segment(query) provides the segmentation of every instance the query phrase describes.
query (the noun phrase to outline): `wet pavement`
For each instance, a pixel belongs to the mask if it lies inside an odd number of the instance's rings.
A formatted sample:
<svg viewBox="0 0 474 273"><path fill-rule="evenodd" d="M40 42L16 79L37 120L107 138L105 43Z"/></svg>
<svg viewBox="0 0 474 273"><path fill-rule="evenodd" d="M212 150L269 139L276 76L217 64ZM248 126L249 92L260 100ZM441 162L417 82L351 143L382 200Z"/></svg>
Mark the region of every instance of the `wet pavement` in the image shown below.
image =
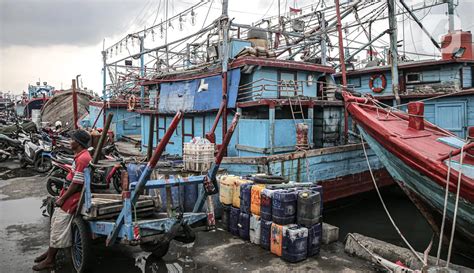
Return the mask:
<svg viewBox="0 0 474 273"><path fill-rule="evenodd" d="M231 235L221 229L212 232L200 231L196 233L196 242L189 244L184 244L177 242L173 242L167 255L162 259L158 259L148 253L140 251L140 247L118 246L107 248L102 241L96 242L93 248L94 254L94 260L91 272L137 273L142 272L234 272L251 271L268 272L297 270L303 272L374 272L375 268L372 264L347 255L343 251L343 243L338 243L328 246L323 246L319 256L296 264L287 263L258 246L251 244ZM49 219L41 215L42 199L48 195L45 188L45 175L40 176L28 169L24 170L15 169L18 165L13 162L0 164L0 272L32 272L33 259L47 249L49 234ZM54 271L58 273L74 272L68 251L63 251L58 254L56 267Z"/></svg>

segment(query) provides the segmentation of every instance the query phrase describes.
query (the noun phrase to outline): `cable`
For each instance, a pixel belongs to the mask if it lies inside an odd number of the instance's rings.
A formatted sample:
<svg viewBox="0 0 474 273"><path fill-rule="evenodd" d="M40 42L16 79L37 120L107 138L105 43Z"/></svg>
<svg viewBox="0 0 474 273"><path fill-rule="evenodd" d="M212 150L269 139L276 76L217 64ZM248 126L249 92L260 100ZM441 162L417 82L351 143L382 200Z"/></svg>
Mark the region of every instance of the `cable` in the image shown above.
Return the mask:
<svg viewBox="0 0 474 273"><path fill-rule="evenodd" d="M437 253L436 265L439 265L440 256L442 245L444 229L446 214L447 209L447 205L449 189L449 185L451 168L451 151L449 155L448 167L448 171L446 180L445 195L444 202L443 215L440 233L440 235Z"/></svg>

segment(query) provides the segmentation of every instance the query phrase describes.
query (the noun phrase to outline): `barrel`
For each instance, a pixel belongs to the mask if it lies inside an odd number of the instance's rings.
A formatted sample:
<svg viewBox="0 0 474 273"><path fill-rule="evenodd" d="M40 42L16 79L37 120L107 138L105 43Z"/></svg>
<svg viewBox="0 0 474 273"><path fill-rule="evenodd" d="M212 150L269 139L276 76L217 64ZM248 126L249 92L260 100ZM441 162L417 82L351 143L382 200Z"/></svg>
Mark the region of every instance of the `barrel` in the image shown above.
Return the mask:
<svg viewBox="0 0 474 273"><path fill-rule="evenodd" d="M240 208L240 189L241 185L249 183L251 183L251 181L249 180L239 179L235 179L234 182L233 198L232 205L235 207Z"/></svg>
<svg viewBox="0 0 474 273"><path fill-rule="evenodd" d="M244 240L248 240L251 238L249 237L250 231L250 214L245 213L241 211L239 218L238 225L238 229L240 238Z"/></svg>
<svg viewBox="0 0 474 273"><path fill-rule="evenodd" d="M260 225L261 229L260 236L260 246L265 249L268 250L270 250L271 240L271 230L272 222L261 219Z"/></svg>
<svg viewBox="0 0 474 273"><path fill-rule="evenodd" d="M137 164L131 163L127 165L127 170L129 181L130 183L138 181L142 173L146 166L145 164Z"/></svg>
<svg viewBox="0 0 474 273"><path fill-rule="evenodd" d="M250 242L258 245L260 244L261 230L261 220L260 216L252 214L250 218L250 228L249 232Z"/></svg>
<svg viewBox="0 0 474 273"><path fill-rule="evenodd" d="M282 256L283 230L283 226L275 223L273 223L271 227L270 247L271 253L272 253L278 256Z"/></svg>
<svg viewBox="0 0 474 273"><path fill-rule="evenodd" d="M297 224L306 227L310 227L316 224L320 221L321 213L321 195L316 191L308 190L298 191L297 206Z"/></svg>
<svg viewBox="0 0 474 273"><path fill-rule="evenodd" d="M308 229L308 235L307 252L307 256L310 257L319 254L320 250L322 234L322 223L318 223L309 228Z"/></svg>
<svg viewBox="0 0 474 273"><path fill-rule="evenodd" d="M261 193L260 206L260 215L263 220L272 221L272 199L273 193L278 190L263 189Z"/></svg>
<svg viewBox="0 0 474 273"><path fill-rule="evenodd" d="M219 185L219 199L222 204L228 205L232 205L233 196L234 188L234 181L238 178L237 176L229 175L223 175L218 179Z"/></svg>
<svg viewBox="0 0 474 273"><path fill-rule="evenodd" d="M223 205L223 209L222 216L221 221L222 219L222 223L224 230L229 231L230 222L230 218L231 206L229 205Z"/></svg>
<svg viewBox="0 0 474 273"><path fill-rule="evenodd" d="M242 184L240 187L240 206L241 212L245 212L244 213L250 214L251 198L251 189L253 185L254 184L248 183L246 184Z"/></svg>
<svg viewBox="0 0 474 273"><path fill-rule="evenodd" d="M307 255L308 231L308 229L304 227L301 227L294 225L283 226L282 247L282 253L281 258L286 261L291 262L298 262L306 259Z"/></svg>
<svg viewBox="0 0 474 273"><path fill-rule="evenodd" d="M296 220L297 198L297 192L293 190L283 190L274 192L272 199L272 219L274 223L281 225L294 224Z"/></svg>
<svg viewBox="0 0 474 273"><path fill-rule="evenodd" d="M229 221L229 230L231 234L235 236L239 236L239 230L238 225L240 214L240 210L239 208L231 207Z"/></svg>
<svg viewBox="0 0 474 273"><path fill-rule="evenodd" d="M185 212L192 212L193 210L198 197L198 185L196 184L189 184L184 186L184 201L183 199L184 204L184 208Z"/></svg>
<svg viewBox="0 0 474 273"><path fill-rule="evenodd" d="M257 185L253 185L251 189L251 207L250 209L252 214L254 214L260 216L260 211L261 197L261 193L265 186L261 184L255 184Z"/></svg>

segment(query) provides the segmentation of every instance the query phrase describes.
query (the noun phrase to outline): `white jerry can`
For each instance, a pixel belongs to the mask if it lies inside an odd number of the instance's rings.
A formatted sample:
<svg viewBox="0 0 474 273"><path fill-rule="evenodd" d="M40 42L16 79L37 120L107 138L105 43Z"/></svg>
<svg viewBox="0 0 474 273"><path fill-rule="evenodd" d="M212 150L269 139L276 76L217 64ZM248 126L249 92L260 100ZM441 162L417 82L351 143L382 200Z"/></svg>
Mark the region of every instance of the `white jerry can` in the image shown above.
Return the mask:
<svg viewBox="0 0 474 273"><path fill-rule="evenodd" d="M252 214L250 220L250 228L249 230L250 242L258 245L260 244L261 224L261 220L260 216Z"/></svg>

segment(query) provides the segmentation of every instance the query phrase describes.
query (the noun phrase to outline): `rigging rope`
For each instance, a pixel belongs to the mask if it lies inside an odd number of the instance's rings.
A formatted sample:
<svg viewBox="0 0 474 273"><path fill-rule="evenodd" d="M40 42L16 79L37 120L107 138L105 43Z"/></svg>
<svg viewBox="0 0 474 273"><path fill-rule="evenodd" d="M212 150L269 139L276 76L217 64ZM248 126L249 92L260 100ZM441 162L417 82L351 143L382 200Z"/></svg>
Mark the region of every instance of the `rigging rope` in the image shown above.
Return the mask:
<svg viewBox="0 0 474 273"><path fill-rule="evenodd" d="M446 268L448 268L449 267L452 249L452 246L455 232L457 215L459 200L460 190L462 175L463 159L464 147L468 145L471 142L469 141L461 147L460 158L460 164L458 178L457 188L455 204L454 211L452 228L451 229L451 235L449 244L448 253L446 264Z"/></svg>
<svg viewBox="0 0 474 273"><path fill-rule="evenodd" d="M449 185L451 168L451 161L452 153L450 152L449 154L448 169L446 181L445 193L444 204L442 222L440 231L440 235L437 254L436 265L439 265L440 256L442 245L445 221L446 217L447 205L449 189Z"/></svg>
<svg viewBox="0 0 474 273"><path fill-rule="evenodd" d="M404 242L409 248L416 257L421 262L426 266L425 262L413 248L401 232L391 216L391 215L387 208L379 190L370 164L365 146L364 141L362 134L360 134L361 143L362 143L363 150L367 163L370 174L375 188L379 198L388 217L393 226Z"/></svg>

